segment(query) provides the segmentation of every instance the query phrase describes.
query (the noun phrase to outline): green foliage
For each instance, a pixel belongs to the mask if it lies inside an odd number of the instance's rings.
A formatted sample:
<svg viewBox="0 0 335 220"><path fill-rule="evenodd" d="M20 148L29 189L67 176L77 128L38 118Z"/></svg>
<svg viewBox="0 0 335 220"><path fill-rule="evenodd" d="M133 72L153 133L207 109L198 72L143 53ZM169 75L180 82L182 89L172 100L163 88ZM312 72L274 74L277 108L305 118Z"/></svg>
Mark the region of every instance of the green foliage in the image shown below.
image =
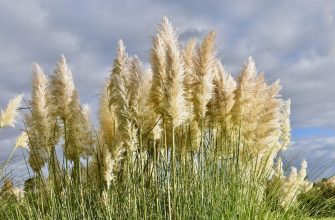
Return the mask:
<svg viewBox="0 0 335 220"><path fill-rule="evenodd" d="M206 145L207 153L204 160L203 175L195 169L194 157L186 158L183 162L176 165L176 174L175 178L176 188L176 195L173 191L169 192L170 164L165 161L159 160L155 169L159 170L156 175L152 175L152 170L147 168L149 164L142 163L143 157L133 160L129 158L124 161L126 169L118 173L109 189L104 188L102 181L91 179L87 182L83 174L79 185L75 184L73 178L68 175L63 176L58 187L52 180L30 179L25 184L26 195L22 200L12 200L9 206L1 210L0 219L197 219L201 218L208 219L304 219L296 208L284 210L276 203L275 194L265 197L264 191L268 181L265 175L249 175L249 168L239 165L239 161L233 158L224 160L219 160L207 150L210 146ZM169 215L169 197L176 199L176 206ZM81 167L81 174L85 172L86 168ZM204 190L204 199L201 192L202 185Z"/></svg>
<svg viewBox="0 0 335 220"><path fill-rule="evenodd" d="M306 213L312 217L334 217L335 215L335 187L334 183L331 182L326 179L323 179L323 180L315 184L313 188L309 191L300 195L299 197L301 210L302 209Z"/></svg>

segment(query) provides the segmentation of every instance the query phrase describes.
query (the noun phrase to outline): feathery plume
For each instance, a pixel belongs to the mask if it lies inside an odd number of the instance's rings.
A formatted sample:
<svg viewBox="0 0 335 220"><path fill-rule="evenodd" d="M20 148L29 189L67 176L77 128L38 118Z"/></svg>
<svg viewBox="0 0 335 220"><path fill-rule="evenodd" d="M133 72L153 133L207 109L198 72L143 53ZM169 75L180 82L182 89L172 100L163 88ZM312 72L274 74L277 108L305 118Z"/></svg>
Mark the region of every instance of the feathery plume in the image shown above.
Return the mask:
<svg viewBox="0 0 335 220"><path fill-rule="evenodd" d="M189 121L192 121L194 116L193 112L192 93L192 87L194 76L195 69L194 62L196 54L196 39L193 38L187 42L183 50L182 56L183 54L184 68L185 72L184 81L185 99L188 112L188 117Z"/></svg>
<svg viewBox="0 0 335 220"><path fill-rule="evenodd" d="M104 143L107 145L110 150L111 150L113 145L115 144L117 132L116 133L117 125L117 119L115 113L115 107L113 106L109 107L109 98L107 88L108 90L108 83L106 83L102 91L100 100L99 115L100 129L103 135L102 135Z"/></svg>
<svg viewBox="0 0 335 220"><path fill-rule="evenodd" d="M89 179L93 181L99 180L102 177L104 181L107 188L108 189L109 189L111 182L114 178L115 166L115 160L114 160L112 155L109 151L108 146L102 142L99 142L99 144L97 150L96 155L94 155L93 159L90 163L89 168L90 172L92 175ZM102 133L99 134L102 135Z"/></svg>
<svg viewBox="0 0 335 220"><path fill-rule="evenodd" d="M305 180L305 179L307 175L307 162L306 160L302 160L301 164L301 168L298 174L299 178L301 181Z"/></svg>
<svg viewBox="0 0 335 220"><path fill-rule="evenodd" d="M185 103L184 94L183 81L184 83L184 73L183 64L181 61L181 57L178 45L177 37L173 31L173 33L167 43L166 48L167 46L166 56L167 60L166 65L167 71L167 76L166 83L167 87L165 96L166 96L164 105L166 108L172 120L173 127L178 127L183 122L187 115L186 107Z"/></svg>
<svg viewBox="0 0 335 220"><path fill-rule="evenodd" d="M281 136L282 150L286 150L290 142L291 137L290 118L290 102L291 104L290 100L285 101L287 102L283 102L282 106L281 121Z"/></svg>
<svg viewBox="0 0 335 220"><path fill-rule="evenodd" d="M19 147L26 148L28 147L28 140L29 142L28 136L26 132L22 132L17 138L16 140L15 147Z"/></svg>
<svg viewBox="0 0 335 220"><path fill-rule="evenodd" d="M251 110L252 101L254 98L253 94L254 90L254 85L253 81L256 76L256 69L255 64L252 58L253 57L249 57L244 67L244 68L238 77L237 82L237 87L235 91L235 102L232 111L232 118L235 125L240 126L241 126L243 122L248 116L248 114Z"/></svg>
<svg viewBox="0 0 335 220"><path fill-rule="evenodd" d="M107 189L111 188L110 187L111 182L114 178L114 172L113 174L115 162L112 157L112 156L109 152L105 152L106 155L105 156L103 162L103 175L105 182L106 180Z"/></svg>
<svg viewBox="0 0 335 220"><path fill-rule="evenodd" d="M202 119L204 119L207 111L207 105L212 97L213 89L213 84L214 68L215 56L214 43L216 35L215 32L210 32L205 38L202 43L200 47L197 49L196 54L194 61L194 66L195 70L194 74L192 78L192 99L193 105L194 117L198 122Z"/></svg>
<svg viewBox="0 0 335 220"><path fill-rule="evenodd" d="M99 114L100 124L100 139L98 144L97 155L92 159L94 159L92 163L93 169L93 173L97 174L101 174L106 184L107 188L109 188L112 180L114 179L114 174L117 170L118 166L120 162L123 158L124 148L119 144L120 139L119 132L117 132L118 126L118 120L115 103L109 107L110 98L108 90L109 83L106 83L102 91L100 102Z"/></svg>
<svg viewBox="0 0 335 220"><path fill-rule="evenodd" d="M52 110L54 115L60 116L62 120L66 119L69 113L69 107L71 100L72 95L75 87L74 86L71 70L66 62L66 58L62 55L57 64L51 83L52 104L53 108Z"/></svg>
<svg viewBox="0 0 335 220"><path fill-rule="evenodd" d="M110 183L114 176L113 176L119 163L123 157L124 149L118 142L119 138L117 130L118 126L115 105L109 107L109 103L108 82L103 89L100 100L99 116L100 122L100 139L98 147L98 153L96 160L99 160L102 165L102 170L104 179L109 187ZM98 161L95 161L96 166L96 170L98 166Z"/></svg>
<svg viewBox="0 0 335 220"><path fill-rule="evenodd" d="M297 198L300 193L306 192L312 188L312 183L310 183L307 179L306 181L307 171L307 163L304 159L301 163L301 168L299 172L295 167L291 167L291 171L288 177L283 176L282 165L281 163L280 171L276 171L274 176L272 177L273 181L279 181L280 185L279 186L279 201L281 206L287 209L297 201Z"/></svg>
<svg viewBox="0 0 335 220"><path fill-rule="evenodd" d="M56 123L56 118L52 115L50 103L52 102L50 92L48 86L48 82L47 78L42 69L38 64L33 64L33 74L32 99L30 103L31 112L26 115L25 120L26 118L27 134L29 137L29 146L30 148L29 163L37 173L41 169L47 160L51 152L51 148L58 142L58 126Z"/></svg>
<svg viewBox="0 0 335 220"><path fill-rule="evenodd" d="M194 38L187 42L187 43L184 48L183 53L184 66L185 72L184 83L186 98L188 100L190 100L189 96L192 90L192 80L194 76L194 61L196 53L196 38L195 40Z"/></svg>
<svg viewBox="0 0 335 220"><path fill-rule="evenodd" d="M281 88L278 81L269 86L266 83L264 74L257 75L256 67L254 62L250 56L238 78L237 83L237 87L234 92L235 96L235 102L233 107L231 110L232 116L232 120L234 127L233 132L238 133L241 139L238 147L242 159L246 161L251 158L253 162L257 167L256 173L271 173L275 157L280 149L280 145L281 125L280 120L281 116L280 111L281 101L278 94Z"/></svg>
<svg viewBox="0 0 335 220"><path fill-rule="evenodd" d="M135 125L134 118L132 117L131 100L131 90L129 84L130 73L129 70L130 63L130 59L126 53L125 48L121 39L118 44L117 55L114 60L113 67L111 72L110 81L108 88L109 96L110 100L109 103L111 108L115 108L115 114L117 118L119 135L119 143L117 143L118 147L117 151L120 151L120 148L124 148L133 152L136 150L137 138L137 129Z"/></svg>
<svg viewBox="0 0 335 220"><path fill-rule="evenodd" d="M244 150L249 155L261 154L261 157L267 158L262 161L273 161L273 157L276 153L275 148L278 148L278 141L280 133L279 126L280 128L279 119L279 109L281 100L278 97L278 93L280 89L279 82L275 82L272 86L267 86L265 79L263 74L257 75L255 63L250 56L245 66L238 78L237 83L237 87L235 91L235 102L232 111L232 120L236 128L241 135ZM273 164L269 163L269 170Z"/></svg>
<svg viewBox="0 0 335 220"><path fill-rule="evenodd" d="M129 78L127 82L126 81L129 93L129 99L130 115L132 118L134 122L137 127L141 127L142 122L141 124L140 118L143 105L141 105L144 98L141 97L140 90L141 78L143 74L142 69L142 64L138 57L136 56L135 56L129 60Z"/></svg>
<svg viewBox="0 0 335 220"><path fill-rule="evenodd" d="M304 158L304 160L302 160L301 164L301 168L298 175L299 175L299 178L301 182L301 187L300 185L301 192L306 192L310 190L313 186L313 183L310 182L306 179L307 175L307 170L308 164L307 166L307 162Z"/></svg>
<svg viewBox="0 0 335 220"><path fill-rule="evenodd" d="M150 93L150 100L152 107L155 111L156 113L160 115L164 114L164 109L162 106L163 101L164 97L164 93L166 89L165 80L166 82L166 69L165 71L166 61L165 46L162 39L158 34L154 39L153 42L153 47L151 50L151 66L153 74L152 79L153 80Z"/></svg>
<svg viewBox="0 0 335 220"><path fill-rule="evenodd" d="M157 114L163 115L167 120L171 120L171 122L174 127L179 127L185 119L187 115L183 84L184 80L184 72L181 53L180 54L177 36L173 27L165 16L158 28L158 33L154 39L152 52L151 53L151 61L153 73L153 81L150 94L152 105Z"/></svg>
<svg viewBox="0 0 335 220"><path fill-rule="evenodd" d="M160 139L162 131L161 125L161 121L158 114L156 113L150 104L150 99L149 97L150 93L150 89L152 85L152 72L149 70L140 75L139 87L138 90L139 95L138 102L138 116L139 124L141 128L141 133L144 134L144 137L150 137L156 140Z"/></svg>
<svg viewBox="0 0 335 220"><path fill-rule="evenodd" d="M281 179L284 177L283 164L282 159L283 158L279 157L276 163L276 165L274 171L275 171L274 174L275 177Z"/></svg>
<svg viewBox="0 0 335 220"><path fill-rule="evenodd" d="M250 130L247 133L253 133L254 140L256 140L255 145L258 146L256 149L262 151L266 150L271 156L275 156L279 149L278 145L280 136L280 109L281 101L278 97L278 94L281 88L279 85L279 81L276 81L273 85L267 86L265 82L264 76L263 74L257 77L256 82L255 99L256 99L253 105L253 110L249 116L254 119L257 123L250 121L249 124L254 124L250 129L254 129L255 133ZM272 165L273 164L269 164L269 170ZM269 161L273 161L272 157Z"/></svg>
<svg viewBox="0 0 335 220"><path fill-rule="evenodd" d="M231 119L231 110L234 104L234 92L236 88L236 83L232 76L225 71L223 66L220 61L217 61L216 68L213 81L214 87L212 100L208 103L209 114L208 114L213 127L215 127L215 123L217 123L228 130Z"/></svg>
<svg viewBox="0 0 335 220"><path fill-rule="evenodd" d="M2 110L1 108L0 121L0 128L7 127L5 126L10 126L14 127L14 125L16 122L16 118L18 114L18 108L20 107L23 95L21 94L10 100L5 110Z"/></svg>
<svg viewBox="0 0 335 220"><path fill-rule="evenodd" d="M79 158L77 157L84 156L88 156L92 154L93 143L92 130L87 109L80 105L78 94L76 90L74 90L71 99L69 106L69 111L66 124L66 138L64 146L64 153L66 157L70 160L75 160Z"/></svg>

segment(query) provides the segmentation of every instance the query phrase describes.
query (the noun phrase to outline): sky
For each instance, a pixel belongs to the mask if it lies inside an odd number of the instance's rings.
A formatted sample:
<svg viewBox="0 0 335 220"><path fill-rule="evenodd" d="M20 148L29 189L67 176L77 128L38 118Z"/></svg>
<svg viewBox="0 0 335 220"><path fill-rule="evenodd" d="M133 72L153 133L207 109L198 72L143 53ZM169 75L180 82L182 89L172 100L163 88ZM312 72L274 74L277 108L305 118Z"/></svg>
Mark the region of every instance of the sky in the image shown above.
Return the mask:
<svg viewBox="0 0 335 220"><path fill-rule="evenodd" d="M292 129L292 142L288 151L283 153L286 160L297 166L303 157L308 161L310 175L319 178L335 174L335 38L335 0L285 0L281 1L269 0L236 1L216 0L201 1L187 0L139 0L135 1L121 0L104 1L76 0L69 1L63 0L54 1L32 0L0 0L0 97L0 105L3 109L9 100L22 92L29 99L33 62L39 63L48 75L51 75L61 54L65 55L72 69L75 83L79 91L82 102L90 104L95 113L98 96L105 80L108 78L118 39L123 39L128 53L138 55L144 63L148 63L151 44L157 25L166 15L177 29L180 41L184 44L191 36L200 39L211 30L217 31L217 55L222 61L226 70L236 77L248 56L253 56L259 71L264 72L269 84L279 78L282 86L281 94L284 99L291 99L292 107L291 123ZM22 125L14 129L4 129L0 131L0 161L6 160L12 150L15 139ZM19 150L15 154L13 166L17 174L26 169L22 157L23 151Z"/></svg>

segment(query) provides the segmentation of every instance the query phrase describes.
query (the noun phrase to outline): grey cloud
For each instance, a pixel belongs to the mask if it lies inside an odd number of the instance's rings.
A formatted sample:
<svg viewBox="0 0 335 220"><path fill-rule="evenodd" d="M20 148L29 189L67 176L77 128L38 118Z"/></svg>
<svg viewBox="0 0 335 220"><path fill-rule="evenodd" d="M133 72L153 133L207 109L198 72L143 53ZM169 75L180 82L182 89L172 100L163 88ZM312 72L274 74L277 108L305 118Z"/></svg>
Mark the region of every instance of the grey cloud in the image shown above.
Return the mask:
<svg viewBox="0 0 335 220"><path fill-rule="evenodd" d="M222 60L228 71L236 76L248 56L253 55L260 72L264 72L269 83L279 78L283 84L282 97L292 99L292 127L324 127L335 128L335 100L333 96L335 92L334 58L335 52L335 2L330 0L320 2L311 0L283 1L193 1L189 0L177 1L152 1L148 0L130 1L115 0L111 1L75 1L9 0L0 2L0 13L4 19L0 19L0 106L3 107L9 99L22 92L29 98L32 61L38 62L48 74L52 73L56 62L61 53L65 54L73 71L73 75L82 100L92 105L92 113L96 112L96 100L112 62L117 40L123 38L129 53L139 55L147 66L148 62L151 38L155 33L156 25L164 15L168 16L177 28L183 43L190 37L202 38L210 30L218 31L218 55ZM326 140L321 139L319 148L330 145ZM2 152L9 152L8 148ZM2 153L0 160L4 158Z"/></svg>

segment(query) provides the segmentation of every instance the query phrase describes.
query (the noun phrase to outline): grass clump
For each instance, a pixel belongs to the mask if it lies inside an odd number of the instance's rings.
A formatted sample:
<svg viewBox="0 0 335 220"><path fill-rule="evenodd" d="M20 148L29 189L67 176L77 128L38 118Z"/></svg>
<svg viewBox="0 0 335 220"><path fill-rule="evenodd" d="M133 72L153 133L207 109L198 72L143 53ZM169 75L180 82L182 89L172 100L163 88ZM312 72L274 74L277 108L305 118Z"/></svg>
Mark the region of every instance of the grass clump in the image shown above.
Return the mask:
<svg viewBox="0 0 335 220"><path fill-rule="evenodd" d="M257 73L255 62L249 57L236 81L224 68L215 51L215 32L210 32L199 45L192 39L184 47L179 43L177 33L167 18L163 18L153 42L150 59L151 69L144 70L138 57L127 55L123 42L119 41L109 80L105 84L101 94L99 114L99 129L94 129L87 107L81 103L72 78L72 73L64 56L60 57L50 81L39 66L35 65L31 100L25 118L25 133L29 147L29 164L35 174L25 181L24 196L4 203L0 213L2 218L11 219L187 219L195 218L214 219L303 219L303 215L298 207L297 196L309 189L309 183L305 180L307 164L303 165L299 172L294 168L290 176L284 177L278 153L287 148L290 140L290 103L281 99L279 81L268 86L263 75ZM13 191L13 186L3 187L3 196ZM47 174L43 173L43 168L47 169Z"/></svg>

